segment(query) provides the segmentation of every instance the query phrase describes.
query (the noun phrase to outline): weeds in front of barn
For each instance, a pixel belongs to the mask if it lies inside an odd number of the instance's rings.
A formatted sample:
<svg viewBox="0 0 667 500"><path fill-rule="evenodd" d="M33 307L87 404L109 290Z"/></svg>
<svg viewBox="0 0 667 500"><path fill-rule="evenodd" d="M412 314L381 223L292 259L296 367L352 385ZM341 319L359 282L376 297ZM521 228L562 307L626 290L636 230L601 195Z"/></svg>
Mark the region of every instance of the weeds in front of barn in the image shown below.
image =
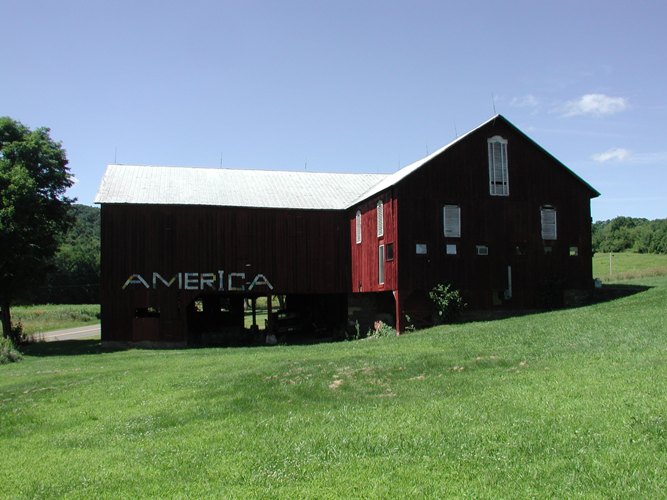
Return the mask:
<svg viewBox="0 0 667 500"><path fill-rule="evenodd" d="M667 340L667 277L642 280L650 289L625 298L581 308L493 321L444 326L397 337L319 345L238 349L136 350L106 352L94 341L71 342L69 351L53 350L52 343L29 345L23 363L0 366L0 465L3 471L0 496L53 497L285 497L576 497L661 497L667 489Z"/></svg>

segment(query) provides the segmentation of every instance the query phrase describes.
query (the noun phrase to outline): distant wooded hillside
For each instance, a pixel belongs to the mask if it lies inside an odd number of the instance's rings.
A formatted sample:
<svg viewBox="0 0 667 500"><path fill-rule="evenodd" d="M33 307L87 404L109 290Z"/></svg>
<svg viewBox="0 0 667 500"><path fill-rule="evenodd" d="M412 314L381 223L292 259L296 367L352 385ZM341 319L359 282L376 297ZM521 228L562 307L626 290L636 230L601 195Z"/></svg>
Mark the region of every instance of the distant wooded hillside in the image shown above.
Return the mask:
<svg viewBox="0 0 667 500"><path fill-rule="evenodd" d="M56 304L70 304L99 303L100 261L100 208L82 205L73 205L71 209L75 222L69 231L61 236L59 249L51 262L51 270L45 277L44 283L21 298L21 302L37 304L51 303Z"/></svg>
<svg viewBox="0 0 667 500"><path fill-rule="evenodd" d="M594 252L629 252L667 254L667 219L648 220L641 218L634 218L621 216L611 220L594 222L592 229L592 244Z"/></svg>

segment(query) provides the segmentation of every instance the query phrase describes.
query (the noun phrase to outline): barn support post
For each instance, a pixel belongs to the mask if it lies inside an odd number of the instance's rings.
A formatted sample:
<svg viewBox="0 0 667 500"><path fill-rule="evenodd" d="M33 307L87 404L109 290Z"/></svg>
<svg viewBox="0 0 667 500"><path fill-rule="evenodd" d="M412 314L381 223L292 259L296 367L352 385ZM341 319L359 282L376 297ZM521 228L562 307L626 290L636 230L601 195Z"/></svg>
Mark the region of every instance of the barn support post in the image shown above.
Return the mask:
<svg viewBox="0 0 667 500"><path fill-rule="evenodd" d="M272 296L269 294L267 297L267 309L268 323L267 327L268 331L267 333L273 333L274 327L273 315L272 310Z"/></svg>
<svg viewBox="0 0 667 500"><path fill-rule="evenodd" d="M252 317L252 324L253 330L257 328L256 315L256 297L252 297L251 299Z"/></svg>
<svg viewBox="0 0 667 500"><path fill-rule="evenodd" d="M3 335L7 338L12 338L10 309L9 300L3 299L0 305L0 313L1 321L3 329Z"/></svg>
<svg viewBox="0 0 667 500"><path fill-rule="evenodd" d="M400 335L402 332L401 309L400 295L398 290L394 290L393 293L395 304L395 324L397 335Z"/></svg>

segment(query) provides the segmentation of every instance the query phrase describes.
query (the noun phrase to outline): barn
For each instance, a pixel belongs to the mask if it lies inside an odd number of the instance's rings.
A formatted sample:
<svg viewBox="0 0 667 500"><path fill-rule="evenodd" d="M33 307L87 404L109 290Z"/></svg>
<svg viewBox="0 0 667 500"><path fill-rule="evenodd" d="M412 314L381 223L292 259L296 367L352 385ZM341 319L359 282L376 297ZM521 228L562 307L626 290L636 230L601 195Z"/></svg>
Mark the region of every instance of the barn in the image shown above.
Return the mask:
<svg viewBox="0 0 667 500"><path fill-rule="evenodd" d="M440 149L392 174L350 174L114 165L107 167L96 200L102 207L102 339L106 342L136 343L145 342L169 345L245 342L263 328L266 336L291 319L303 329L328 331L344 329L356 321L364 328L378 317L402 330L407 316L415 322L427 324L431 315L427 292L438 283L451 283L462 292L469 305L478 308L520 308L558 305L592 288L590 200L599 193L499 114ZM264 301L269 310L263 325L256 315L257 303ZM280 308L272 309L273 297L280 298Z"/></svg>

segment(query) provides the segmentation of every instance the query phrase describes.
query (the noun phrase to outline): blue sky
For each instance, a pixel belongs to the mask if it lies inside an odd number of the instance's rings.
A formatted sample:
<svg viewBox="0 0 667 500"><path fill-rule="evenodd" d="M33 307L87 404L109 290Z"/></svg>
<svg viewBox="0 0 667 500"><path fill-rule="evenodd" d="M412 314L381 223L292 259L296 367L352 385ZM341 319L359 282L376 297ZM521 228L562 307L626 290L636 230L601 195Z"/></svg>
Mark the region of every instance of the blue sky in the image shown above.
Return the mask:
<svg viewBox="0 0 667 500"><path fill-rule="evenodd" d="M30 127L47 126L66 149L77 182L69 194L91 205L107 163L226 167L341 172L391 172L426 155L491 117L496 109L603 194L591 203L594 221L622 215L651 218L667 218L667 1L468 1L200 1L70 1L0 0L3 40L0 62L0 115L9 115Z"/></svg>

